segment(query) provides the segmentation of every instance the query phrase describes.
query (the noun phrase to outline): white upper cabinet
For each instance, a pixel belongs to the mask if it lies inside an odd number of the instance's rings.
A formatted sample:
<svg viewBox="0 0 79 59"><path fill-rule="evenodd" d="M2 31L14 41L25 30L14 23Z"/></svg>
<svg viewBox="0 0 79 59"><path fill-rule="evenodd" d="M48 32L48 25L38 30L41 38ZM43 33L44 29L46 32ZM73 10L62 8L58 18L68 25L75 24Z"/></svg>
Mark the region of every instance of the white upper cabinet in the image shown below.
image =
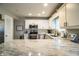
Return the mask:
<svg viewBox="0 0 79 59"><path fill-rule="evenodd" d="M54 13L50 19L49 18L50 27L52 27L51 20L52 22L53 18L56 18L54 17L59 16L59 21L61 29L62 28L75 28L73 29L79 28L79 4L73 3L69 4L71 3L67 4L64 4L60 7L56 13L57 15L54 16Z"/></svg>
<svg viewBox="0 0 79 59"><path fill-rule="evenodd" d="M54 29L53 24L52 24L54 19L57 17L60 17L58 18L60 27L63 28L65 26L66 20L65 7L65 5L62 5L58 10L57 12L53 14L51 18L49 20L50 28Z"/></svg>
<svg viewBox="0 0 79 59"><path fill-rule="evenodd" d="M60 27L64 27L66 22L66 14L65 9L66 11L65 6L66 5L64 5L60 7L58 11L59 18L60 26Z"/></svg>
<svg viewBox="0 0 79 59"><path fill-rule="evenodd" d="M38 25L38 29L49 29L49 25L48 20L43 20L39 19L41 20L36 19L34 20L25 20L25 29L29 29L29 25L36 24L34 25Z"/></svg>
<svg viewBox="0 0 79 59"><path fill-rule="evenodd" d="M79 4L67 4L66 6L66 10L67 20L68 26L75 26L79 25Z"/></svg>

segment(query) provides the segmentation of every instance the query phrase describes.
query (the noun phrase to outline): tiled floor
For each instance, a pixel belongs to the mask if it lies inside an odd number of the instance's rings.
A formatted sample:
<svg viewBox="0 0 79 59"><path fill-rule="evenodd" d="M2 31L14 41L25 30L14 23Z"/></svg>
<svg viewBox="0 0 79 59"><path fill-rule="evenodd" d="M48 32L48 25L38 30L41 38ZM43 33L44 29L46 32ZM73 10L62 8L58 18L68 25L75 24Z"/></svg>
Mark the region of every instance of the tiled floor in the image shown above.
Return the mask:
<svg viewBox="0 0 79 59"><path fill-rule="evenodd" d="M13 40L13 41L2 44L0 44L0 55L3 56L78 56L79 54L79 44L71 42L72 41L65 39L55 38L53 39L41 39L33 40L35 39L31 40L27 40L29 39L24 40L20 40L16 39L18 40Z"/></svg>

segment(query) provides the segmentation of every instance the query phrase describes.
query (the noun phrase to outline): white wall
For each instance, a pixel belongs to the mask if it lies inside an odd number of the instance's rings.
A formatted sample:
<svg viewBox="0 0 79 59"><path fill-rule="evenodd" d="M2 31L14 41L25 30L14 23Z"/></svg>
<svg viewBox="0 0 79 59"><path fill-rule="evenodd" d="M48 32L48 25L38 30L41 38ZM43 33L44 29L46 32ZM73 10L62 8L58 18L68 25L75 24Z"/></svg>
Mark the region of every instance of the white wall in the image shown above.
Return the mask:
<svg viewBox="0 0 79 59"><path fill-rule="evenodd" d="M79 4L73 3L69 4L66 5L66 10L67 20L68 26L79 26Z"/></svg>
<svg viewBox="0 0 79 59"><path fill-rule="evenodd" d="M37 24L39 29L49 29L49 20L41 19L26 19L25 22L25 29L28 29L30 24Z"/></svg>

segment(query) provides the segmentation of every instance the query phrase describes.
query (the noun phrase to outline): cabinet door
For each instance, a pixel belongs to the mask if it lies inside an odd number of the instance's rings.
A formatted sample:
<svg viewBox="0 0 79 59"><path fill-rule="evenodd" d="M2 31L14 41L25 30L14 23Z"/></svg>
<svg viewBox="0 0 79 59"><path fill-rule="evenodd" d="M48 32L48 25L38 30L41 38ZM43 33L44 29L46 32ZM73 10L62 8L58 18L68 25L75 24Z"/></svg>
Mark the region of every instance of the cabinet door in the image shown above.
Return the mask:
<svg viewBox="0 0 79 59"><path fill-rule="evenodd" d="M79 25L79 4L67 4L66 6L67 16L67 20L68 26L74 26Z"/></svg>
<svg viewBox="0 0 79 59"><path fill-rule="evenodd" d="M64 27L65 24L63 24L67 21L66 20L65 14L66 16L65 11L65 5L61 7L58 12L59 16L60 27Z"/></svg>

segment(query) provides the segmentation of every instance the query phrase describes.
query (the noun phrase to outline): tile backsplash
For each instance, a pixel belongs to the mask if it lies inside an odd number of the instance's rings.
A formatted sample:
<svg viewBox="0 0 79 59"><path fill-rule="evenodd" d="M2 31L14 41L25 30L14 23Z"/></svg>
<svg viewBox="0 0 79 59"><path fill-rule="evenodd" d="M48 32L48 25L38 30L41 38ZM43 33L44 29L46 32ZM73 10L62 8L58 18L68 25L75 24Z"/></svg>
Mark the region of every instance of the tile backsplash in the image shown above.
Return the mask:
<svg viewBox="0 0 79 59"><path fill-rule="evenodd" d="M77 34L79 37L79 29L67 29L68 34Z"/></svg>

